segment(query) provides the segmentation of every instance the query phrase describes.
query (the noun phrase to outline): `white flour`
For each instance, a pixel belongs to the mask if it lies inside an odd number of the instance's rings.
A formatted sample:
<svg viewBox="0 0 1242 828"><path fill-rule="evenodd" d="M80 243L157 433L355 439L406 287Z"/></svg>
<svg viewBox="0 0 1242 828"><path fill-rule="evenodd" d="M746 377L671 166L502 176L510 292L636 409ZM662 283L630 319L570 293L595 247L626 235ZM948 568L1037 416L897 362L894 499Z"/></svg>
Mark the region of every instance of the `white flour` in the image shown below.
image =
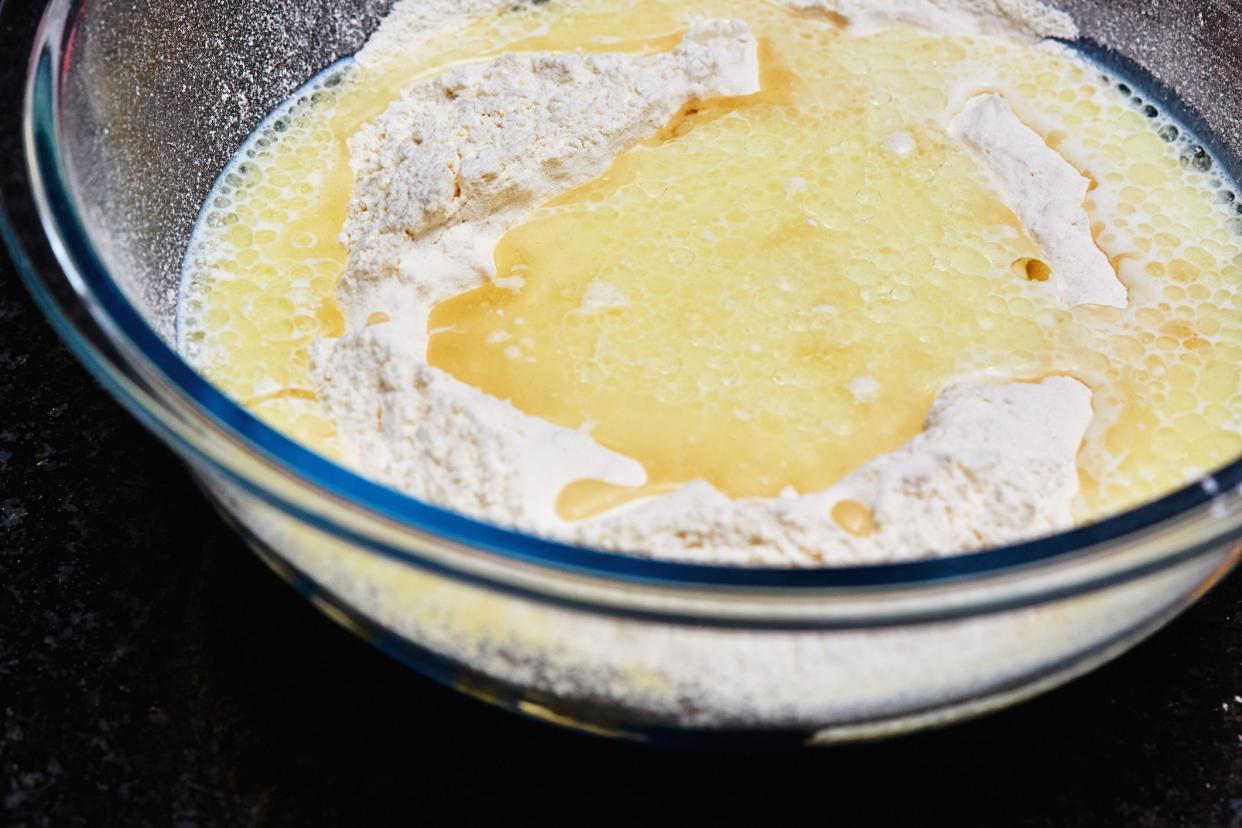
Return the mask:
<svg viewBox="0 0 1242 828"><path fill-rule="evenodd" d="M1015 577L953 580L925 589L815 591L685 588L582 576L412 538L407 544L426 568L334 536L217 480L216 492L257 537L388 643L411 642L420 661L451 665L456 687L550 720L615 732L676 728L822 732L823 740L881 736L974 713L1059 681L1183 606L1226 565L1227 549L1132 582L1032 606L997 599L1038 597L1065 582L1064 569ZM949 552L1059 528L1067 523L1077 437L1091 412L1087 391L1073 380L1058 379L1037 385L959 385L940 395L923 436L850 476L831 494L734 504L701 485L579 529L586 541L684 560L790 564L913 557L930 550ZM487 277L468 254L466 272L428 275L415 258L438 237L422 206L403 214L380 175L371 186L377 216L351 218L351 328L344 341L320 345L320 392L328 395L357 467L433 501L497 521L534 526L547 519L548 471L600 463L622 478L642 471L581 436L543 423L427 367L423 351L426 303L435 292L432 277L474 284ZM472 14L509 7L516 0L409 0L401 4L359 61L388 49L416 48L421 39L467 20L464 12L445 25L441 15L468 8ZM828 534L827 512L835 496L871 505L877 526L872 540ZM577 314L613 314L632 300L623 284L597 279L586 291ZM360 266L369 245L392 244L412 257L383 271ZM451 141L446 120L463 121L425 92L423 111L445 127L438 140ZM946 127L971 95L997 87L973 77L971 86L942 110ZM919 151L910 133L896 131L879 151L898 157ZM385 119L392 143L409 140L416 112ZM475 203L439 213L490 232ZM442 574L437 565L523 588L520 594ZM876 379L850 376L850 391L863 398L877 393ZM493 199L500 179L462 186L476 198ZM818 185L794 176L786 184L791 195ZM406 243L381 225L418 228ZM391 324L365 327L376 309L392 316ZM813 311L830 319L844 311L825 302ZM910 623L910 613L935 613L935 623ZM548 532L573 537L573 530L555 523ZM535 187L566 185L538 178ZM504 220L521 220L516 206ZM596 129L592 114L581 129Z"/></svg>
<svg viewBox="0 0 1242 828"><path fill-rule="evenodd" d="M1096 245L1084 204L1089 188L1089 181L1017 117L1006 101L997 94L983 94L971 99L952 122L949 131L980 159L997 181L1005 201L1046 254L1063 300L1068 307L1089 304L1125 308L1128 295L1106 255Z"/></svg>
<svg viewBox="0 0 1242 828"><path fill-rule="evenodd" d="M513 8L514 0L398 0L362 50L355 57L358 64L365 67L379 65L434 38L446 37L473 21Z"/></svg>
<svg viewBox="0 0 1242 828"><path fill-rule="evenodd" d="M651 56L508 55L491 62L467 66L413 89L350 143L357 180L344 234L351 253L340 293L350 332L339 342L322 344L313 358L318 393L336 421L355 465L369 474L421 498L487 519L546 534L558 526L554 504L563 486L585 477L635 487L647 479L641 464L600 447L587 435L551 425L487 396L426 364L427 318L435 303L482 284L492 273L493 249L501 236L547 198L598 177L618 155L661 127L688 101L721 95L745 95L759 91L757 44L743 23L717 22L696 26L672 54ZM367 327L373 312L385 312L393 322Z"/></svg>
<svg viewBox="0 0 1242 828"><path fill-rule="evenodd" d="M924 432L897 451L876 458L826 492L771 500L732 501L705 483L698 483L615 516L608 516L580 527L575 538L592 546L620 551L643 550L661 559L743 565L806 565L892 562L960 552L1053 532L1072 523L1072 500L1079 487L1075 459L1092 414L1090 390L1076 380L1055 377L1040 384L960 385L947 388L932 407ZM874 513L875 533L862 538L848 533L829 518L833 506L843 500L867 504Z"/></svg>
<svg viewBox="0 0 1242 828"><path fill-rule="evenodd" d="M1073 39L1078 36L1078 30L1071 17L1036 0L781 0L784 4L803 13L828 17L848 24L853 32L863 35L898 26L908 26L951 34L982 34L1020 39L1035 40L1050 37Z"/></svg>
<svg viewBox="0 0 1242 828"><path fill-rule="evenodd" d="M475 517L601 548L696 562L794 566L887 561L959 552L1067 528L1077 487L1076 454L1091 416L1090 391L1073 379L1051 379L1041 384L961 385L946 389L934 406L925 433L897 452L877 458L826 492L768 500L732 501L704 482L577 526L559 520L554 505L563 486L583 478L636 487L647 480L641 464L600 447L589 435L550 425L427 365L428 318L433 305L493 279L493 251L500 237L548 198L595 178L620 154L655 131L688 101L721 95L748 95L759 89L756 43L742 22L720 21L696 25L673 53L653 56L511 55L458 69L412 89L350 143L357 180L344 235L350 258L339 295L349 331L340 341L319 343L312 356L317 392L338 426L349 462L363 472L418 497ZM827 9L867 29L888 22L1023 36L1069 33L1073 24L1038 4L1012 2L888 3L882 16L864 3L793 0L789 5ZM423 3L402 3L359 60L400 42L399 32L426 17ZM874 516L875 532L860 538L828 518L834 505L856 500ZM582 313L598 312L627 301L614 286L602 283L589 292ZM475 13L499 6L477 0L467 6Z"/></svg>

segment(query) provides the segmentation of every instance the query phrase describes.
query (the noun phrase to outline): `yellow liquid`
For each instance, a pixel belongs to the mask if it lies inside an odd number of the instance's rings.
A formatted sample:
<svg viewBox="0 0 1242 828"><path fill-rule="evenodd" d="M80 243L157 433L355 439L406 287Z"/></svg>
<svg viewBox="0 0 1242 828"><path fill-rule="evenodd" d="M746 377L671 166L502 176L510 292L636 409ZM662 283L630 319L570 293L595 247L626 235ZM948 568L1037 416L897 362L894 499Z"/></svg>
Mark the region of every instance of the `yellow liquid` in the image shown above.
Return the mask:
<svg viewBox="0 0 1242 828"><path fill-rule="evenodd" d="M571 428L589 426L599 443L644 463L651 484L633 492L583 480L561 496L562 515L581 520L626 500L703 478L735 497L819 490L917 433L933 398L951 381L1036 379L1052 374L1076 375L1095 391L1096 416L1081 456L1082 519L1132 506L1234 458L1242 448L1238 367L1242 343L1236 287L1242 277L1242 245L1206 174L1181 168L1179 152L1093 68L1065 52L899 30L861 39L764 3L738 0L644 0L626 5L589 0L511 12L414 51L390 65L353 73L289 116L280 140L257 153L191 251L183 328L186 350L212 379L278 427L331 456L340 451L307 377L306 350L314 336L340 336L342 321L332 297L346 255L337 242L351 185L345 141L415 78L433 76L454 63L522 50L654 51L672 48L692 18L742 17L762 43L763 91L754 97L708 101L689 107L658 135L626 154L601 178L552 201L501 240L495 265L519 290L488 286L440 304L433 315L430 363L528 413ZM1062 309L1039 252L973 159L940 128L953 88L1002 92L1022 117L1097 184L1088 204L1100 242L1131 292L1129 309ZM915 150L905 157L885 149L885 139L901 131L914 138ZM838 516L865 534L866 514Z"/></svg>

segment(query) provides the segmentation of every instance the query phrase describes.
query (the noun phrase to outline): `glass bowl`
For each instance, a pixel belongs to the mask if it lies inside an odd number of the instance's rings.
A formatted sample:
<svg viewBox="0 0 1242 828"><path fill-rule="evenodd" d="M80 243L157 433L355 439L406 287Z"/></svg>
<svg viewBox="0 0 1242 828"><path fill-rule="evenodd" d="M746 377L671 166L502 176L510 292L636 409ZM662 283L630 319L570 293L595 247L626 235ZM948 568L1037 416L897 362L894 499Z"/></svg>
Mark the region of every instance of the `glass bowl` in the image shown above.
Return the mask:
<svg viewBox="0 0 1242 828"><path fill-rule="evenodd" d="M257 553L332 618L419 670L475 696L550 721L612 736L672 743L735 740L816 744L889 735L985 712L1055 686L1125 651L1185 609L1236 564L1242 532L1242 462L1136 511L1058 536L957 558L898 565L801 571L696 567L614 556L543 541L466 519L374 484L300 447L251 416L195 373L171 347L180 261L199 207L223 166L266 114L310 76L360 47L388 5L364 0L270 3L217 0L53 0L31 45L19 161L3 179L3 234L37 302L85 364L112 394L177 453ZM1242 18L1217 3L1162 0L1065 0L1087 35L1081 47L1142 83L1150 95L1206 138L1225 165L1241 158Z"/></svg>

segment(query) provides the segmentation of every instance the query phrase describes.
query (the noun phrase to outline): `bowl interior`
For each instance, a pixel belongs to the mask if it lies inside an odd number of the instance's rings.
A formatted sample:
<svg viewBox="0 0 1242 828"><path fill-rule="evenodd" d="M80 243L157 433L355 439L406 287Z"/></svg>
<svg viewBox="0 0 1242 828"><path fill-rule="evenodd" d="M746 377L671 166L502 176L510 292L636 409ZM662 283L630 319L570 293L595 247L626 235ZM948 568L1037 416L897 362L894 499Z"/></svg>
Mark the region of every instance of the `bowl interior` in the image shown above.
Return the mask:
<svg viewBox="0 0 1242 828"><path fill-rule="evenodd" d="M61 149L90 237L128 296L164 340L172 342L181 259L200 206L220 172L242 142L277 104L318 71L361 47L393 0L303 0L295 4L216 0L107 0L72 4L69 43L63 65L60 111ZM1242 13L1218 3L1165 0L1061 0L1107 63L1132 62L1145 68L1156 82L1148 93L1182 103L1180 115L1206 139L1215 138L1219 156L1231 167L1242 154Z"/></svg>
<svg viewBox="0 0 1242 828"><path fill-rule="evenodd" d="M140 0L132 2L72 3L59 106L61 152L88 234L130 300L166 342L173 343L181 260L198 212L219 173L243 141L272 109L321 68L358 50L391 6L391 0L330 0L326 2L258 3L241 0Z"/></svg>
<svg viewBox="0 0 1242 828"><path fill-rule="evenodd" d="M72 196L69 204L106 273L166 346L173 347L181 260L201 205L227 161L270 111L310 77L361 47L393 0L304 0L298 3L250 3L232 0L54 0L50 10L66 21L57 81L55 153ZM1166 0L1053 0L1076 16L1084 33L1083 49L1143 85L1144 93L1197 132L1235 180L1242 175L1242 14L1215 3ZM1020 554L1014 550L990 563L980 556L962 569L986 569L1050 556L1125 533L1202 504L1208 498L1199 492L1173 500L1144 518L1096 528L1052 546L1041 542ZM1223 480L1242 479L1242 464L1235 463ZM230 424L249 419L238 409Z"/></svg>

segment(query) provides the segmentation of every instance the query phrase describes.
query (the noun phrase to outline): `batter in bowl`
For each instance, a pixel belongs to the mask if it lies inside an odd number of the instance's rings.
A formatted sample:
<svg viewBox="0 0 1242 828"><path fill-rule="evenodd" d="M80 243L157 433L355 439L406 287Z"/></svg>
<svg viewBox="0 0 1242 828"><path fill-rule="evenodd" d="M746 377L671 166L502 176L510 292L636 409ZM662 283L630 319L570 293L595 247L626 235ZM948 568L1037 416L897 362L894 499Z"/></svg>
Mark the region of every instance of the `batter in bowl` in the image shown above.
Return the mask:
<svg viewBox="0 0 1242 828"><path fill-rule="evenodd" d="M904 560L962 552L1062 530L1133 506L1198 477L1239 454L1242 237L1234 190L1206 150L1129 86L1050 38L1074 39L1073 21L1036 3L830 0L440 3L405 0L356 59L319 77L263 126L220 180L187 256L180 335L188 357L215 382L288 434L382 482L477 518L596 547L689 562L808 566Z"/></svg>

